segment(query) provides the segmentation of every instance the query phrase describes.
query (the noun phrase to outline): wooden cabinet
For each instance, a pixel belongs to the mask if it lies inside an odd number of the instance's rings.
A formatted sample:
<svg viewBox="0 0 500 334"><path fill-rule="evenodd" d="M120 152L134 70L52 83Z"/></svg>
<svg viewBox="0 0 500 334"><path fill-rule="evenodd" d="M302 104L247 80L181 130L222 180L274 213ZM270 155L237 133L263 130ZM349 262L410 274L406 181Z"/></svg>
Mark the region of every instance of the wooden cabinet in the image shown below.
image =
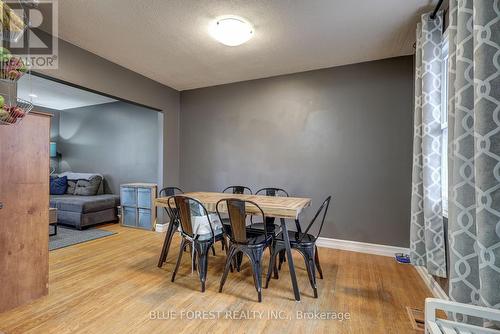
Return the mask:
<svg viewBox="0 0 500 334"><path fill-rule="evenodd" d="M154 200L157 196L157 184L141 183L122 184L120 188L121 207L122 211L121 216L121 222L123 226L140 228L144 229L153 230L155 226L157 217L156 212L156 208L154 205Z"/></svg>
<svg viewBox="0 0 500 334"><path fill-rule="evenodd" d="M49 167L50 115L32 112L21 123L8 126L0 124L0 201L2 205L0 212L0 313L36 299L48 293L48 231L49 209Z"/></svg>

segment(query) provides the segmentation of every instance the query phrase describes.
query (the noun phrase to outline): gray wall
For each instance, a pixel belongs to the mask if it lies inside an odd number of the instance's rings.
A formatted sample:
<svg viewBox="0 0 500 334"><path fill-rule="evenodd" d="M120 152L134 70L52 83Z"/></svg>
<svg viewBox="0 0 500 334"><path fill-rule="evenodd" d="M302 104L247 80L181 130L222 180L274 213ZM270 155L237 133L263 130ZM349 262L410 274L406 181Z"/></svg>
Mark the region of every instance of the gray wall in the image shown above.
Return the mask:
<svg viewBox="0 0 500 334"><path fill-rule="evenodd" d="M383 60L181 92L181 186L188 190L220 190L229 184L244 184L254 189L265 186L285 187L292 195L313 197L312 207L304 214L307 220L326 196L331 194L334 198L322 236L326 237L408 247L409 243L409 223L411 179L412 125L412 57L400 57Z"/></svg>
<svg viewBox="0 0 500 334"><path fill-rule="evenodd" d="M179 181L179 120L180 104L178 91L154 81L62 40L59 40L59 69L53 70L38 71L46 75L88 88L156 108L161 109L164 115L163 122L164 137L163 142L163 158L161 162L163 173L163 183L177 185Z"/></svg>
<svg viewBox="0 0 500 334"><path fill-rule="evenodd" d="M60 112L58 150L62 155L60 166L61 171L69 171L87 173L94 172L102 174L106 181L105 192L119 194L119 188L120 184L132 182L150 182L157 183L160 177L159 164L162 134L158 119L164 116L160 113L122 102L104 104L65 110Z"/></svg>
<svg viewBox="0 0 500 334"><path fill-rule="evenodd" d="M53 109L39 106L34 106L34 110L41 112L48 113L52 115L51 120L50 137L51 141L57 141L59 137L59 129L60 111L58 110Z"/></svg>
<svg viewBox="0 0 500 334"><path fill-rule="evenodd" d="M51 120L50 137L50 141L53 142L57 142L59 139L59 131L60 115L60 111L58 110L53 109L39 106L34 106L34 110L41 112L48 113L52 115ZM50 165L51 171L53 168L56 173L58 170L58 160L55 158L51 158L50 161Z"/></svg>

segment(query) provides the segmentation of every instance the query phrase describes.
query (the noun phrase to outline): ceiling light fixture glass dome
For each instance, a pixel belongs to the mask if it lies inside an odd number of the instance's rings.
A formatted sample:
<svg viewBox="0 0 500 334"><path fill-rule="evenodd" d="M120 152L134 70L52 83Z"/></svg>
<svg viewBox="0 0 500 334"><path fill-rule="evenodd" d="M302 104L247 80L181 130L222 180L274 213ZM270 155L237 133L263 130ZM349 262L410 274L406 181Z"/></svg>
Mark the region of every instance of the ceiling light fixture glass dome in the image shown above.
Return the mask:
<svg viewBox="0 0 500 334"><path fill-rule="evenodd" d="M233 16L228 16L217 19L213 24L210 29L210 33L214 39L225 45L230 46L237 46L242 44L248 41L253 35L253 28L250 23L243 19L239 17Z"/></svg>

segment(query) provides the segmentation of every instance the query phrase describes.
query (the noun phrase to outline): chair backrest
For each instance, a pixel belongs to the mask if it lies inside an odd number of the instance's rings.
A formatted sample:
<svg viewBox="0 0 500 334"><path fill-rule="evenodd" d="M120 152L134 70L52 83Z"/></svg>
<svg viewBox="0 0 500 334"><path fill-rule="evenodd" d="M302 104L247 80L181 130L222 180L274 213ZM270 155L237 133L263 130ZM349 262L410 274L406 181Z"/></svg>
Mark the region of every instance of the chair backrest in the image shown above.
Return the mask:
<svg viewBox="0 0 500 334"><path fill-rule="evenodd" d="M220 220L222 220L220 209L222 208L220 204L225 203L226 207L226 211L228 215L231 228L231 232L229 236L230 239L233 243L244 244L248 243L248 238L246 228L246 218L247 214L261 215L264 222L265 218L263 210L254 201L242 200L234 198L230 198L228 199L223 199L217 202L216 206L216 210ZM264 228L264 232L267 238L268 232ZM247 210L252 207L252 210Z"/></svg>
<svg viewBox="0 0 500 334"><path fill-rule="evenodd" d="M287 191L281 188L271 187L266 187L258 190L255 194L256 195L260 195L278 197L289 197L289 195ZM268 226L274 224L275 220L275 217L266 217L266 225ZM253 224L253 217L251 217L251 221Z"/></svg>
<svg viewBox="0 0 500 334"><path fill-rule="evenodd" d="M316 240L319 236L323 227L324 223L331 199L331 196L328 196L324 201L309 224L305 231L302 235L300 239L300 241L307 235L309 231L316 221L317 219L320 215L322 213L320 226L318 230L317 234L315 237Z"/></svg>
<svg viewBox="0 0 500 334"><path fill-rule="evenodd" d="M257 195L273 196L282 197L289 197L289 195L287 191L281 188L269 187L267 187L265 188L260 189L254 194Z"/></svg>
<svg viewBox="0 0 500 334"><path fill-rule="evenodd" d="M170 186L172 187L165 187L159 191L159 197L168 197L173 196L177 194L183 194L184 192L183 190L177 187Z"/></svg>
<svg viewBox="0 0 500 334"><path fill-rule="evenodd" d="M183 194L184 192L183 190L177 187L176 187L170 186L172 187L165 187L159 191L159 197L168 197L173 196L177 194ZM170 208L164 207L165 210L171 222L172 221L179 217L177 217L177 209L175 208L174 207L173 212Z"/></svg>
<svg viewBox="0 0 500 334"><path fill-rule="evenodd" d="M194 198L183 195L176 195L168 198L168 203L169 209L173 212L178 212L178 218L180 222L180 227L183 234L188 236L191 238L196 238L196 231L193 227L193 216L205 216L207 224L210 228L210 232L213 239L214 237L214 233L212 225L210 221L209 214L206 208L201 202ZM176 206L171 206L174 204Z"/></svg>
<svg viewBox="0 0 500 334"><path fill-rule="evenodd" d="M252 190L248 187L244 186L237 185L239 186L229 186L223 190L223 193L230 192L234 194L245 194L245 192L252 194Z"/></svg>

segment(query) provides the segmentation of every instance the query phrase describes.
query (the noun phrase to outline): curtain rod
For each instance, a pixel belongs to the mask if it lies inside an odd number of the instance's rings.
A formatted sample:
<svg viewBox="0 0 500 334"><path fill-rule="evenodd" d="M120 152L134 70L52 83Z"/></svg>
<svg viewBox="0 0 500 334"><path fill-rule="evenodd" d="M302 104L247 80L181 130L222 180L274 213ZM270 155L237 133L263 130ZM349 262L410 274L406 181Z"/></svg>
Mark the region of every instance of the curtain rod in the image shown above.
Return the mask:
<svg viewBox="0 0 500 334"><path fill-rule="evenodd" d="M439 0L439 1L430 17L431 19L435 19L436 17L436 15L440 8L443 2L443 0Z"/></svg>
<svg viewBox="0 0 500 334"><path fill-rule="evenodd" d="M431 19L435 19L438 12L443 2L443 0L439 0L439 1L434 10L430 16ZM416 42L413 43L413 48L416 49ZM443 34L445 30L445 25L443 23ZM444 18L444 13L443 16Z"/></svg>

